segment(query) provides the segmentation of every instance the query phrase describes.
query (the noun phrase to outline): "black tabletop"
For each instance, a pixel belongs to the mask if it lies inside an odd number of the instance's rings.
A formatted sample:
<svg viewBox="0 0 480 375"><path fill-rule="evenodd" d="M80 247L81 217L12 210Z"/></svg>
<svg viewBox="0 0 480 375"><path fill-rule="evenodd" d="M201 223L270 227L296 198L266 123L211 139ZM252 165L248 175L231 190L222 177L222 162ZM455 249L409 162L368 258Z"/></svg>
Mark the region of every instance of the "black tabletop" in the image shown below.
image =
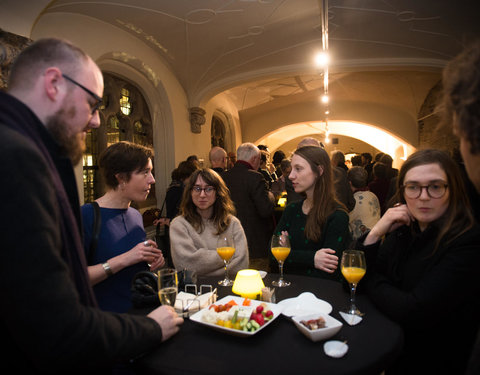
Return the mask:
<svg viewBox="0 0 480 375"><path fill-rule="evenodd" d="M403 334L399 326L388 319L375 308L366 296L359 294L356 299L357 307L365 314L361 323L351 327L342 320L338 310L348 305L349 294L341 283L315 278L287 274L284 278L291 282L290 287L274 289L277 302L287 298L295 297L308 290L317 297L328 302L334 307L330 315L344 323L342 329L334 337L327 339L347 341L349 352L340 359L329 358L323 351L324 341L312 342L300 332L289 318L282 315L259 333L248 337L233 336L186 319L178 334L166 341L156 350L137 360L136 365L141 374L298 374L309 372L332 375L341 374L346 375L379 374L398 357L403 343ZM231 288L218 286L218 298L233 294ZM279 276L274 274L268 274L264 280L266 286L270 286L272 280ZM208 283L215 284L218 278L208 278L200 280L202 284Z"/></svg>

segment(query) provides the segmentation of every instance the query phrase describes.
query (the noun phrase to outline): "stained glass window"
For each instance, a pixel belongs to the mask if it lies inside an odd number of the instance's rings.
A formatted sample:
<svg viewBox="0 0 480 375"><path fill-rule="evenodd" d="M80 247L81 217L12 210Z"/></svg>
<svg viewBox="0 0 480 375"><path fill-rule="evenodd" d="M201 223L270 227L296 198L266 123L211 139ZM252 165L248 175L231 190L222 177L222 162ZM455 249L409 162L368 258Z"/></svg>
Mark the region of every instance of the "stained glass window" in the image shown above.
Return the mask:
<svg viewBox="0 0 480 375"><path fill-rule="evenodd" d="M129 116L131 112L132 108L131 107L130 97L130 93L128 89L124 88L121 89L120 105L120 109L123 114L127 116Z"/></svg>

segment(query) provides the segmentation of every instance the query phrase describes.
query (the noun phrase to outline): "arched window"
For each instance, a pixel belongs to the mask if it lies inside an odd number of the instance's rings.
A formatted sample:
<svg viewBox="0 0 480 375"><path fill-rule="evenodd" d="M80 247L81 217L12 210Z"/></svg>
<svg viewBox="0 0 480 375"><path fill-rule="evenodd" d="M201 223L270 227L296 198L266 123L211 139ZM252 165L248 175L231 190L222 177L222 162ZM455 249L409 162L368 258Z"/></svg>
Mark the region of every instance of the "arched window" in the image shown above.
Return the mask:
<svg viewBox="0 0 480 375"><path fill-rule="evenodd" d="M130 93L128 89L124 88L121 89L120 105L120 109L123 114L127 116L129 116L132 110L130 100Z"/></svg>
<svg viewBox="0 0 480 375"><path fill-rule="evenodd" d="M95 187L96 177L98 169L97 158L98 153L97 148L98 146L97 141L97 137L98 129L92 129L92 131L88 132L86 138L86 150L83 159L83 174L84 196L85 202L92 202L95 198Z"/></svg>
<svg viewBox="0 0 480 375"><path fill-rule="evenodd" d="M107 142L106 146L108 147L112 144L119 142L121 140L120 133L121 135L120 128L120 122L117 116L113 115L108 118L108 119L106 123L106 132Z"/></svg>
<svg viewBox="0 0 480 375"><path fill-rule="evenodd" d="M101 128L94 129L87 134L87 147L83 162L84 196L85 204L94 200L105 193L105 186L98 173L98 157L108 146L119 141L128 141L151 147L153 146L153 134L151 116L146 102L139 89L129 82L111 74L104 73L105 88L104 93L104 100L105 106L100 109ZM146 202L135 202L134 205L138 208L156 205L155 189L152 189Z"/></svg>
<svg viewBox="0 0 480 375"><path fill-rule="evenodd" d="M134 127L133 140L135 143L140 144L146 146L151 146L148 141L148 136L146 128L146 126L139 120L134 123Z"/></svg>
<svg viewBox="0 0 480 375"><path fill-rule="evenodd" d="M212 147L217 146L221 147L225 149L225 139L226 131L225 126L222 120L217 116L213 115L212 117L211 130L211 145Z"/></svg>

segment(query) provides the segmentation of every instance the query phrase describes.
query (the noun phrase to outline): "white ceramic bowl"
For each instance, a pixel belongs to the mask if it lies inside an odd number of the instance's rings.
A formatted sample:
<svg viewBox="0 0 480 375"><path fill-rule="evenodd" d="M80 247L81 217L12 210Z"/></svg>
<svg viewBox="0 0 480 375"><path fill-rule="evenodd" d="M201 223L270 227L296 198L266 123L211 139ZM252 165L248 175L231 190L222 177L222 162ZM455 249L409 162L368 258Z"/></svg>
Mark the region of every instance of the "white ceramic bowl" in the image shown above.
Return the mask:
<svg viewBox="0 0 480 375"><path fill-rule="evenodd" d="M327 314L321 313L316 313L312 314L291 317L294 323L300 331L307 337L313 341L319 341L327 339L333 336L341 329L343 325L341 322ZM301 323L301 321L307 321L313 319L317 319L321 316L325 321L325 328L315 329L317 330L311 330Z"/></svg>

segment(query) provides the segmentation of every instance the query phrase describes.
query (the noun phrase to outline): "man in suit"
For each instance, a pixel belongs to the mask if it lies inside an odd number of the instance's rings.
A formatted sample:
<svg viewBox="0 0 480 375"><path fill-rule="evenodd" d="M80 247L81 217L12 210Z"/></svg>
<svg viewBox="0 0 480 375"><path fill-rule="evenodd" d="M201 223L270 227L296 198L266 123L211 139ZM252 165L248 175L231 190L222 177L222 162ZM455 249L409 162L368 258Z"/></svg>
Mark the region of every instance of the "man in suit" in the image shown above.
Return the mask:
<svg viewBox="0 0 480 375"><path fill-rule="evenodd" d="M260 163L260 150L253 143L244 143L237 148L237 161L233 168L223 173L222 176L230 192L237 211L237 216L241 222L246 235L249 249L250 267L255 269L268 270L269 264L270 239L273 233L274 227L273 217L274 209L274 196L268 189L263 176L258 170Z"/></svg>

